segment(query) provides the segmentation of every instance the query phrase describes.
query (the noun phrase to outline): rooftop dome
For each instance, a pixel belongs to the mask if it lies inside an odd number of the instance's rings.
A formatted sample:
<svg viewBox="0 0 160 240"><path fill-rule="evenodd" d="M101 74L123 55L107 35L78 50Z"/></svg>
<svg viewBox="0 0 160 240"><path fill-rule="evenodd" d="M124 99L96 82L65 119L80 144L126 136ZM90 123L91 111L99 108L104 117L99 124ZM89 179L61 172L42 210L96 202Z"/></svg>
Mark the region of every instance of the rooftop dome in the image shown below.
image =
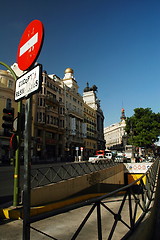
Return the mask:
<svg viewBox="0 0 160 240"><path fill-rule="evenodd" d="M87 81L87 85L84 89L84 92L86 92L90 91L89 84Z"/></svg>
<svg viewBox="0 0 160 240"><path fill-rule="evenodd" d="M73 74L74 73L73 69L69 68L66 68L65 73L72 73Z"/></svg>

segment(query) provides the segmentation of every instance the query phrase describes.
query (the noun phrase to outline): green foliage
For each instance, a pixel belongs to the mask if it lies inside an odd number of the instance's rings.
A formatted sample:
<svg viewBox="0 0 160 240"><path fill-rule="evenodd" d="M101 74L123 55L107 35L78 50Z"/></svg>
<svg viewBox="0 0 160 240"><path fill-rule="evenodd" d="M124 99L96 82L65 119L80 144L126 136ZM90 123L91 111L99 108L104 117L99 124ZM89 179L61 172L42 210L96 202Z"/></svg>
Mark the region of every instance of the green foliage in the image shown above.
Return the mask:
<svg viewBox="0 0 160 240"><path fill-rule="evenodd" d="M126 127L125 129L128 135L128 143L136 146L149 148L147 147L149 147L158 140L158 136L160 136L160 113L154 114L150 108L137 108L135 109L134 110L134 115L129 118L126 119Z"/></svg>

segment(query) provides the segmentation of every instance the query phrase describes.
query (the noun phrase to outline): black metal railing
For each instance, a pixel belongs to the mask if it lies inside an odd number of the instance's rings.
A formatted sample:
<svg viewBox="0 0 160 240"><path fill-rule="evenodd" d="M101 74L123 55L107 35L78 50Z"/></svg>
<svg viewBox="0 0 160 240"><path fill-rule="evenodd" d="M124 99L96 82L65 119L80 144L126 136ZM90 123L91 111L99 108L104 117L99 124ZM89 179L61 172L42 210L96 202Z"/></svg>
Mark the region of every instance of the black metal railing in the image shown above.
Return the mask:
<svg viewBox="0 0 160 240"><path fill-rule="evenodd" d="M148 170L145 174L144 174L138 179L132 183L115 191L105 195L87 200L82 202L73 204L68 206L38 215L30 218L30 228L42 234L47 238L58 240L57 236L52 236L38 229L38 222L36 227L35 223L41 220L46 220L47 218L55 216L72 210L81 209L85 207L87 210L86 214L81 223L78 227L70 237L67 236L67 228L70 228L70 223L66 221L66 231L64 230L66 235L66 239L76 240L85 227L90 220L94 212L97 223L97 236L94 235L94 238L90 237L90 238L85 237L82 239L96 239L100 240L105 239L111 240L112 239L126 239L132 234L134 230L144 217L149 210L151 204L154 200L154 195L156 187L159 170L159 160L157 159ZM95 224L93 228L95 229Z"/></svg>
<svg viewBox="0 0 160 240"><path fill-rule="evenodd" d="M57 183L57 182L65 180L86 174L97 171L113 166L118 163L114 163L111 159L110 161L102 161L98 163L93 164L88 162L83 162L58 165L55 164L55 165L48 167L43 167L31 170L31 186L32 188L42 186L53 183Z"/></svg>

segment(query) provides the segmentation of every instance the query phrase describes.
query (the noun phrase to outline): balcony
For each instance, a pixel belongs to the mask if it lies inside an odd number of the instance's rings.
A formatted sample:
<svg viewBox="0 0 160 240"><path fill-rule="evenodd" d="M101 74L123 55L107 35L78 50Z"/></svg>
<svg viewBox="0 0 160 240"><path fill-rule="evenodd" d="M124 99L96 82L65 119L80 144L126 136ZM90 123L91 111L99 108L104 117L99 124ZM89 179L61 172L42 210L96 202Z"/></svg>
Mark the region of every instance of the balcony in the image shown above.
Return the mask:
<svg viewBox="0 0 160 240"><path fill-rule="evenodd" d="M54 106L55 105L57 105L58 107L59 103L57 99L56 99L51 95L47 95L46 98L46 104Z"/></svg>
<svg viewBox="0 0 160 240"><path fill-rule="evenodd" d="M68 110L68 115L72 116L76 118L78 118L83 121L83 115L72 109L67 109L66 113Z"/></svg>

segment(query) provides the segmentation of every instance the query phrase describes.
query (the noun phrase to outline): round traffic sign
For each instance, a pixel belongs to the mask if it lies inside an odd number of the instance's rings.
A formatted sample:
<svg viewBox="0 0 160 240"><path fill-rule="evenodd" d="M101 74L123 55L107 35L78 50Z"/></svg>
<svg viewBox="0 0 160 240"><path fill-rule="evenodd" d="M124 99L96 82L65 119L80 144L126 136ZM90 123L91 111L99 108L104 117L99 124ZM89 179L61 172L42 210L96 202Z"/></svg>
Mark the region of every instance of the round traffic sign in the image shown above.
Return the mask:
<svg viewBox="0 0 160 240"><path fill-rule="evenodd" d="M38 57L39 54L43 43L44 33L44 28L42 22L38 20L33 20L27 27L24 32L22 36L18 47L17 58L17 62L20 69L24 71L25 70L26 70L33 65Z"/></svg>

